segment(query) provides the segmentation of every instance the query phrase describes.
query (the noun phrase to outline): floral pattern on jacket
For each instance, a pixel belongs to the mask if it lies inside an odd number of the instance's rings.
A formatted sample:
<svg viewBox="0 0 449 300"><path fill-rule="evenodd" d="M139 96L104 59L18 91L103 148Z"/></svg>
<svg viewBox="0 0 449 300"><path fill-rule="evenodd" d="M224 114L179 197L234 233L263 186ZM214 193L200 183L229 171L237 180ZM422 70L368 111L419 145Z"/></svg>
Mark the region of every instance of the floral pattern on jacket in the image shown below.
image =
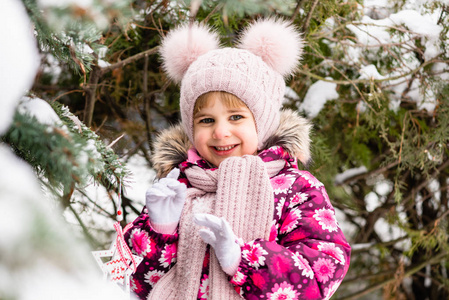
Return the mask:
<svg viewBox="0 0 449 300"><path fill-rule="evenodd" d="M290 157L288 153L277 145L261 152L259 156L266 162L284 158L286 166L276 175L270 179L273 188L275 205L272 227L269 240L258 239L241 244L242 258L237 273L230 280L237 292L245 299L329 299L340 285L349 267L350 248L335 218L335 213L323 184L307 171L299 170L295 159ZM131 280L132 289L141 299L145 299L154 285L176 262L177 231L172 235L159 234L151 228L145 208L142 213L133 223L133 227L124 236L134 254L145 257ZM209 280L209 249L205 256L197 299L207 299ZM180 165L181 171L189 167L191 163L185 162ZM207 168L207 163L198 160L197 165ZM179 180L189 185L187 179L183 177Z"/></svg>

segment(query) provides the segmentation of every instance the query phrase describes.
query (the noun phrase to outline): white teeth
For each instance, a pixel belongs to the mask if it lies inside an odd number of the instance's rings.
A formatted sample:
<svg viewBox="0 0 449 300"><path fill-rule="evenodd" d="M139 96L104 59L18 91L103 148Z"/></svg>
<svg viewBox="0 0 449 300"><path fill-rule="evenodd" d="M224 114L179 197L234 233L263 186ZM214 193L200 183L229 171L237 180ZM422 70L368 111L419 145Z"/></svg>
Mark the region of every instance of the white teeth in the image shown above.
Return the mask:
<svg viewBox="0 0 449 300"><path fill-rule="evenodd" d="M216 146L215 148L219 151L224 151L232 149L234 146L220 147Z"/></svg>

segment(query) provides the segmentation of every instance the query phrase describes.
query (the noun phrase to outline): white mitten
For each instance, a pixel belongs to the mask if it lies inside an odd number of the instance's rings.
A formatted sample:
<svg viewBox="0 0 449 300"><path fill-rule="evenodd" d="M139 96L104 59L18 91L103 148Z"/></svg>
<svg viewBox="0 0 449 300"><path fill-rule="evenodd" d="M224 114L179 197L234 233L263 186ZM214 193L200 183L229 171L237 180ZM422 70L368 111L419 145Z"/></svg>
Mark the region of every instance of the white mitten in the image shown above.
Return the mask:
<svg viewBox="0 0 449 300"><path fill-rule="evenodd" d="M161 179L146 191L146 205L150 219L150 222L154 230L160 233L167 234L171 234L175 231L178 224L185 201L186 195L186 185L178 181L177 179L180 173L179 169L175 168L164 178Z"/></svg>
<svg viewBox="0 0 449 300"><path fill-rule="evenodd" d="M194 221L199 225L208 227L204 229L200 229L199 233L204 242L211 245L215 249L215 254L224 272L232 277L236 272L241 260L241 251L240 246L236 243L236 238L230 225L224 218L220 218L210 214L195 214Z"/></svg>

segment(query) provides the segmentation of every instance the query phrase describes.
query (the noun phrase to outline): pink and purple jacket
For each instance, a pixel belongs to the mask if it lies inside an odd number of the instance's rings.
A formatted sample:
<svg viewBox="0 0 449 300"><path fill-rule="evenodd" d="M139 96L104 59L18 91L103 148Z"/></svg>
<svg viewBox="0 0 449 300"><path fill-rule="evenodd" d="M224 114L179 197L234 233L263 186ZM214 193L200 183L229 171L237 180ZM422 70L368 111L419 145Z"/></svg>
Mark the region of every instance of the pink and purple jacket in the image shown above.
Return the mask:
<svg viewBox="0 0 449 300"><path fill-rule="evenodd" d="M351 249L344 236L335 217L335 213L323 184L307 171L298 169L296 160L280 145L271 147L258 153L263 161L282 159L286 161L285 167L270 179L274 194L274 207L273 224L269 240L257 239L243 244L241 261L237 273L228 280L243 299L329 299L340 285L349 268ZM133 223L133 227L126 232L125 239L134 254L144 257L144 259L131 279L132 290L141 299L145 299L159 279L176 263L177 243L178 237L177 232L171 235L165 235L154 231L150 224L148 215L145 209ZM197 299L208 299L209 249L205 256ZM185 161L178 165L182 172L192 164ZM206 162L200 160L195 164L204 168L209 168ZM179 179L189 185L184 175Z"/></svg>

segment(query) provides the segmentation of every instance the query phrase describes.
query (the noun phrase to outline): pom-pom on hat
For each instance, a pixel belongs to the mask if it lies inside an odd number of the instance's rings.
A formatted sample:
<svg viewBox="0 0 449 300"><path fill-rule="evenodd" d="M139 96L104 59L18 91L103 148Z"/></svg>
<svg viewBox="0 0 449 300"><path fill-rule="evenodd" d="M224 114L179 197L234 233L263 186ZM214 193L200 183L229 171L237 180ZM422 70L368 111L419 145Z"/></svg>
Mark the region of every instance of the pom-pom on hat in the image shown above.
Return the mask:
<svg viewBox="0 0 449 300"><path fill-rule="evenodd" d="M285 83L284 78L293 74L299 63L303 47L303 41L299 33L294 26L285 21L277 19L267 19L257 21L250 25L244 30L236 48L230 47L220 49L218 35L210 29L203 25L194 24L183 26L171 31L163 40L160 53L163 61L163 68L174 81L181 84L180 106L182 123L189 138L193 144L193 111L196 100L203 94L213 91L223 91L234 94L247 105L254 117L258 135L258 150L262 149L266 140L277 128L279 124L280 110L285 91Z"/></svg>

